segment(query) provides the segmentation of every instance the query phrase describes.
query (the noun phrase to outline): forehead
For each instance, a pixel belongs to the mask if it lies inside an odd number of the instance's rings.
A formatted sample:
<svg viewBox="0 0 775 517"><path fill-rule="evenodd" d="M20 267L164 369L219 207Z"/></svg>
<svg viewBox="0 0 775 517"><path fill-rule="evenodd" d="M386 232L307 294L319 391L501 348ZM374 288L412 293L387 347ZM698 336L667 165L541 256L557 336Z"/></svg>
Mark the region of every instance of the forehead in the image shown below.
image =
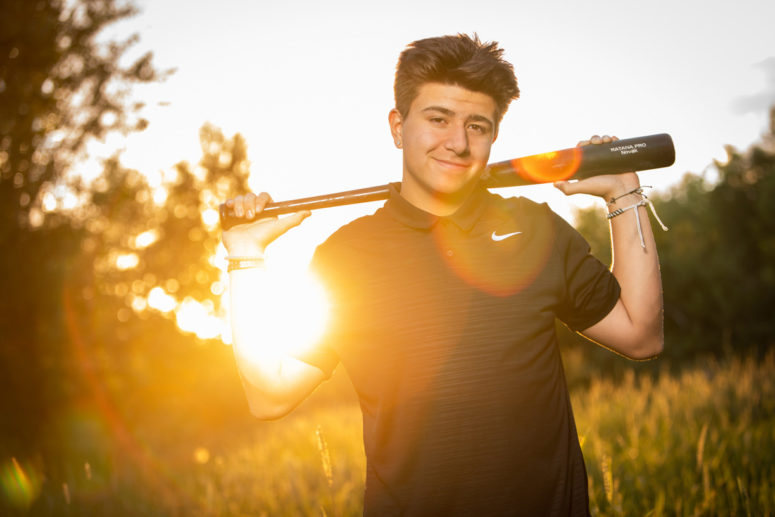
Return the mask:
<svg viewBox="0 0 775 517"><path fill-rule="evenodd" d="M497 106L494 99L489 95L481 92L473 91L457 85L452 84L429 82L421 85L418 90L418 94L412 103L409 112L419 112L436 107L445 109L463 117L477 116L486 118L494 123Z"/></svg>

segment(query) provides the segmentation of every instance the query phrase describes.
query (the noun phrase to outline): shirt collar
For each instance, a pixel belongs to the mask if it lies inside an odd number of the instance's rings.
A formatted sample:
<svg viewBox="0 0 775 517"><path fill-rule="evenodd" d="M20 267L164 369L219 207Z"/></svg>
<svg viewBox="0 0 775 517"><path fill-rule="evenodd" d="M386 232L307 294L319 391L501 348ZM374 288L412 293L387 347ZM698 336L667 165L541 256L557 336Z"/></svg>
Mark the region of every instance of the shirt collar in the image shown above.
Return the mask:
<svg viewBox="0 0 775 517"><path fill-rule="evenodd" d="M448 216L441 217L425 211L415 206L400 195L400 183L390 183L389 188L389 197L385 207L390 215L403 224L418 229L430 229L440 220L445 219L450 220L465 231L470 230L482 214L485 208L487 193L486 189L479 183L457 211Z"/></svg>

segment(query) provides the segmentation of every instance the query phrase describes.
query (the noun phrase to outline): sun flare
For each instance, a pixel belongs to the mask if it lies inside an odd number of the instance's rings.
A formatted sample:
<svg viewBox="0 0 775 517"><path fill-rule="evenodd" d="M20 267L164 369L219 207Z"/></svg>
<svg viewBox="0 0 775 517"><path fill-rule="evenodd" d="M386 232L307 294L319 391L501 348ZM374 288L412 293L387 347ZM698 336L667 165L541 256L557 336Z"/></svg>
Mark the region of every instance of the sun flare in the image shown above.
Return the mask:
<svg viewBox="0 0 775 517"><path fill-rule="evenodd" d="M248 359L258 360L268 355L297 355L313 347L320 339L328 323L329 310L328 299L321 284L306 268L290 267L275 267L268 270L261 280L261 293L250 293L250 299L245 302L254 316L248 324L254 327L246 330L246 334L253 337L250 343L240 343L240 355Z"/></svg>

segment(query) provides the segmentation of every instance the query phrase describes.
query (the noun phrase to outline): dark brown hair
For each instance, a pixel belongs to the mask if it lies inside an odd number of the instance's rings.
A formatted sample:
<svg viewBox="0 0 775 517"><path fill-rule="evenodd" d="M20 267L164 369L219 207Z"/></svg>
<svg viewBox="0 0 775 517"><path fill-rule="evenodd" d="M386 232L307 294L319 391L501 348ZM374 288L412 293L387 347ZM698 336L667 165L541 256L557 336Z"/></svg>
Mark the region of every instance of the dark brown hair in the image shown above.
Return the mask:
<svg viewBox="0 0 775 517"><path fill-rule="evenodd" d="M497 107L496 122L499 123L506 111L511 100L519 97L519 91L512 65L502 58L503 50L499 48L497 42L481 42L476 34L471 37L464 34L459 34L423 39L410 43L400 56L397 64L394 87L396 107L403 117L407 116L412 102L417 97L420 86L425 83L434 82L458 85L469 90L485 93L494 99Z"/></svg>

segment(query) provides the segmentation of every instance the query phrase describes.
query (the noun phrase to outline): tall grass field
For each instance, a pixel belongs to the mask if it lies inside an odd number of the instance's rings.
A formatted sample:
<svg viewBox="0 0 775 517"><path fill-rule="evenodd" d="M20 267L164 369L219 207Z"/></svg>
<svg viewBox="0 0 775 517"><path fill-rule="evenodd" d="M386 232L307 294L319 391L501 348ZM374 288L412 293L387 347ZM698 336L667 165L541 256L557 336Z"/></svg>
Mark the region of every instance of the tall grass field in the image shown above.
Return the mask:
<svg viewBox="0 0 775 517"><path fill-rule="evenodd" d="M620 381L594 380L572 392L574 410L589 477L590 504L593 515L657 516L662 515L774 515L775 507L775 352L761 360L745 359L707 360L682 372L651 375L626 375ZM149 439L135 457L76 463L61 479L46 479L45 503L19 500L15 510L58 515L121 515L348 516L361 514L365 467L359 406L351 397L334 401L324 398L306 405L277 422L256 422L202 444L174 434L163 443ZM30 484L30 468L15 457L1 472L6 500L20 494L21 472Z"/></svg>

